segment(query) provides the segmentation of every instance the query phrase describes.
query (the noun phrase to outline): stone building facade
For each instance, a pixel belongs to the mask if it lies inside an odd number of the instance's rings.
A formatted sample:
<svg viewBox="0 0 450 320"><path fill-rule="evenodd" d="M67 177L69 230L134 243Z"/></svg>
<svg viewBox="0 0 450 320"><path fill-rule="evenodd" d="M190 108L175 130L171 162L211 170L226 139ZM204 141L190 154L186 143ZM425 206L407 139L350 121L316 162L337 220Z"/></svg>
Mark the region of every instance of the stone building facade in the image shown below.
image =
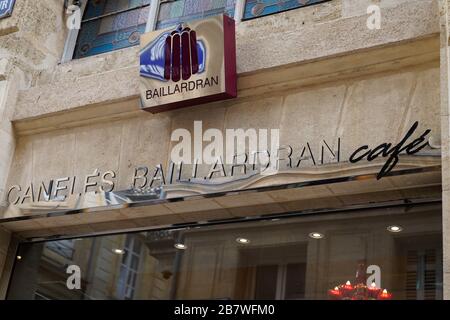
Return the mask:
<svg viewBox="0 0 450 320"><path fill-rule="evenodd" d="M141 110L139 100L139 47L135 46L78 59L64 59L71 34L66 25L67 16L63 0L30 1L17 0L11 17L0 19L0 196L3 201L0 222L0 296L5 299L18 257L16 251L19 245L37 239L66 238L140 230L207 221L330 209L343 210L411 200L415 203L438 206L438 217L430 215L429 220L438 223L442 231L442 295L450 299L449 209L449 145L449 3L445 0L333 0L248 20L236 16L236 46L239 96L235 99L153 114ZM302 169L220 185L178 186L167 188L168 198L184 200L152 203L136 207L100 206L96 198L82 200L100 208L69 214L47 214L71 206L71 198L63 203L35 206L24 197L32 182L37 193L41 182L66 177L75 177L82 180L96 169L116 171L115 190L129 190L135 167L143 166L168 165L172 148L171 133L180 127L194 133L194 121L202 121L203 130L236 128L279 129L281 145L298 146L297 152L307 145L319 160L323 140L331 144L330 151L340 150L341 161L320 166L305 164ZM418 154L401 156L394 175L377 180L376 176L387 159L352 164L347 161L354 150L365 145L374 148L383 143L398 143L417 120L416 137L429 128L428 146ZM201 274L194 272L179 276L180 290L171 295L155 290L141 294L140 298L163 298L176 297L199 298L233 296L247 299L247 289L218 287L202 279ZM231 254L222 240L218 231L216 251L205 249L196 253L202 262ZM369 29L367 8L373 4L380 8L381 28ZM104 298L113 297L110 287L93 286L90 295ZM158 284L157 288L170 287L164 275L146 280ZM346 246L346 237L328 243L329 249L338 244ZM363 237L369 246L376 246L376 236ZM224 272L222 280L244 276ZM82 192L83 184L74 182L75 192ZM191 243L199 242L202 236L193 234ZM297 187L285 189L271 188L290 184ZM219 192L215 196L199 197L209 192ZM104 243L111 250L116 240ZM195 283L202 283L206 289L195 288ZM154 268L151 258L145 268ZM286 243L297 236L288 237L284 234ZM18 194L17 203L8 203ZM11 186L21 186L11 193ZM207 175L208 167L199 173ZM80 265L88 264L80 257ZM260 190L254 194L246 190ZM427 232L436 231L430 226Z"/></svg>

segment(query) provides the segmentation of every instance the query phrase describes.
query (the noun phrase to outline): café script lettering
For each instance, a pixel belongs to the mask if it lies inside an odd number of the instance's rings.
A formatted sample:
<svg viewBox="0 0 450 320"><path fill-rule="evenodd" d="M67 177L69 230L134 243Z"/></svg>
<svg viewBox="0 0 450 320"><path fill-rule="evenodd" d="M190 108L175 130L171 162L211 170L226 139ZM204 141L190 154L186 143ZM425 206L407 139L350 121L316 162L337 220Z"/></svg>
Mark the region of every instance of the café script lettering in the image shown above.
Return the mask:
<svg viewBox="0 0 450 320"><path fill-rule="evenodd" d="M387 158L386 162L377 176L378 180L390 173L399 161L399 155L404 152L409 155L412 155L417 153L429 145L427 137L431 130L427 129L420 137L408 143L407 142L417 129L419 123L415 122L400 142L394 146L392 143L384 143L372 149L366 145L359 148L351 155L349 161L352 163L356 163L366 158L370 162L380 157Z"/></svg>
<svg viewBox="0 0 450 320"><path fill-rule="evenodd" d="M227 168L220 159L208 167L208 173L202 177L199 173L199 165L196 160L193 165L186 165L182 163L176 164L170 161L167 172L160 163L152 170L144 166L136 167L130 180L131 189L140 189L157 187L185 182L192 182L208 180L213 181L217 178L229 177L247 177L245 175L263 173L271 164L276 163L275 169L299 168L307 166L315 166L341 162L341 139L337 138L337 150L333 150L330 143L324 140L320 142L318 154L314 150L309 142L296 151L290 146L282 146L277 149L276 155L272 155L266 150L259 150L251 153L254 157L253 163L249 163L249 156L235 155L233 164ZM6 195L6 201L13 205L43 201L64 201L69 194L78 194L90 192L114 192L117 175L113 170L102 172L96 169L91 173L80 179L75 176L51 180L46 183L42 182L38 185L31 183L24 188L19 185L10 186ZM399 156L404 153L412 155L417 153L429 145L428 140L431 130L427 129L417 138L412 138L420 123L415 122L398 144L386 142L372 148L367 145L361 146L354 151L349 158L349 163L356 163L366 160L370 162L381 157L386 160L376 179L386 177L395 167L399 161ZM267 162L254 160L262 155L266 156ZM218 183L224 182L218 179Z"/></svg>

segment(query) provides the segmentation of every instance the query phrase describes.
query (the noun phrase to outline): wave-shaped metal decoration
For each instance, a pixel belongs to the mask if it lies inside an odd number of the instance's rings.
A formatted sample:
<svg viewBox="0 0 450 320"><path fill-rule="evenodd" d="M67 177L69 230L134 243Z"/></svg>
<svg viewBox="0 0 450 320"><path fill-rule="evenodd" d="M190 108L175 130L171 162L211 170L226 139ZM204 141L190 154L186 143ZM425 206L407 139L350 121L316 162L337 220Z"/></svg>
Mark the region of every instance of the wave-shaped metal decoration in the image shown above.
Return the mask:
<svg viewBox="0 0 450 320"><path fill-rule="evenodd" d="M196 199L217 198L232 195L247 194L255 192L266 192L289 189L300 189L306 187L367 180L376 181L377 172L383 164L380 160L371 163L351 164L345 163L325 165L315 168L307 168L285 171L279 171L271 175L252 174L231 180L223 179L215 179L215 183L197 180L145 190L126 190L114 192L91 192L81 195L71 195L64 201L54 201L30 203L18 205L11 205L0 209L0 223L50 217L62 216L72 214L96 212L136 207L142 207ZM433 172L440 173L441 159L437 156L404 156L396 169L389 173L388 177L392 177Z"/></svg>

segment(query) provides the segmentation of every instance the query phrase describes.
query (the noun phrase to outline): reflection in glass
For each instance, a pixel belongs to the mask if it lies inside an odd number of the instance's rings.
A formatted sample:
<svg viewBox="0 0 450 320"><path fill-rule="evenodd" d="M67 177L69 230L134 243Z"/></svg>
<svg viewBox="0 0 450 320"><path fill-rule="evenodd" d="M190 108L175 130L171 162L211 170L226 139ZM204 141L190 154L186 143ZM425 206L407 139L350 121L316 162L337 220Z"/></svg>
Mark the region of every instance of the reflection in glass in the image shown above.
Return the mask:
<svg viewBox="0 0 450 320"><path fill-rule="evenodd" d="M150 0L90 0L87 4L78 36L74 56L75 59L94 55L107 52L132 46L139 44L140 34L144 33L149 13L150 5Z"/></svg>
<svg viewBox="0 0 450 320"><path fill-rule="evenodd" d="M154 231L35 243L21 244L18 254L23 258L16 262L8 294L8 299L329 299L331 294L342 294L334 288L348 284L349 291L349 297L370 298L375 292L378 297L386 287L386 297L397 299L442 299L442 249L441 206L410 206L406 208L401 207L292 217L288 218L179 229ZM81 290L68 290L66 268L74 264L81 268ZM371 270L380 270L379 278L370 284ZM394 225L402 226L402 232L389 232L388 227ZM321 233L323 238L311 238L310 233ZM185 244L185 250L176 249L175 244ZM238 242L238 238L249 240L245 244Z"/></svg>
<svg viewBox="0 0 450 320"><path fill-rule="evenodd" d="M182 22L186 22L224 13L233 18L234 14L235 4L236 0L177 0L175 1L165 2L161 3L159 13L157 25L157 29L162 29L174 26Z"/></svg>

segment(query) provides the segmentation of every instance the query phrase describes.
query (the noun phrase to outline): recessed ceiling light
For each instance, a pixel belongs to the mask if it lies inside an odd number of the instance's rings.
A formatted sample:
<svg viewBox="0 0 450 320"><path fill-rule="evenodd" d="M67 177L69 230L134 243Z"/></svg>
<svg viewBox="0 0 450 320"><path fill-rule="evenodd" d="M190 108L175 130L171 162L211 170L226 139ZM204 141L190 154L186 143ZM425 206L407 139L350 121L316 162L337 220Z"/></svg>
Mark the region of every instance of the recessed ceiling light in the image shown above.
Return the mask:
<svg viewBox="0 0 450 320"><path fill-rule="evenodd" d="M182 250L186 250L187 248L188 247L184 244L180 243L177 243L173 246L177 249Z"/></svg>
<svg viewBox="0 0 450 320"><path fill-rule="evenodd" d="M126 252L122 249L115 248L117 249L113 249L113 251L114 253L120 255L122 255Z"/></svg>
<svg viewBox="0 0 450 320"><path fill-rule="evenodd" d="M250 240L245 238L240 237L236 239L236 243L237 242L240 244L249 244L251 241Z"/></svg>
<svg viewBox="0 0 450 320"><path fill-rule="evenodd" d="M403 229L401 226L393 225L392 226L388 226L387 229L389 232L398 233L404 230Z"/></svg>
<svg viewBox="0 0 450 320"><path fill-rule="evenodd" d="M22 260L22 256L19 255L15 258L17 258L17 260Z"/></svg>
<svg viewBox="0 0 450 320"><path fill-rule="evenodd" d="M313 232L309 234L309 237L313 239L323 239L325 237L324 234L317 232Z"/></svg>

